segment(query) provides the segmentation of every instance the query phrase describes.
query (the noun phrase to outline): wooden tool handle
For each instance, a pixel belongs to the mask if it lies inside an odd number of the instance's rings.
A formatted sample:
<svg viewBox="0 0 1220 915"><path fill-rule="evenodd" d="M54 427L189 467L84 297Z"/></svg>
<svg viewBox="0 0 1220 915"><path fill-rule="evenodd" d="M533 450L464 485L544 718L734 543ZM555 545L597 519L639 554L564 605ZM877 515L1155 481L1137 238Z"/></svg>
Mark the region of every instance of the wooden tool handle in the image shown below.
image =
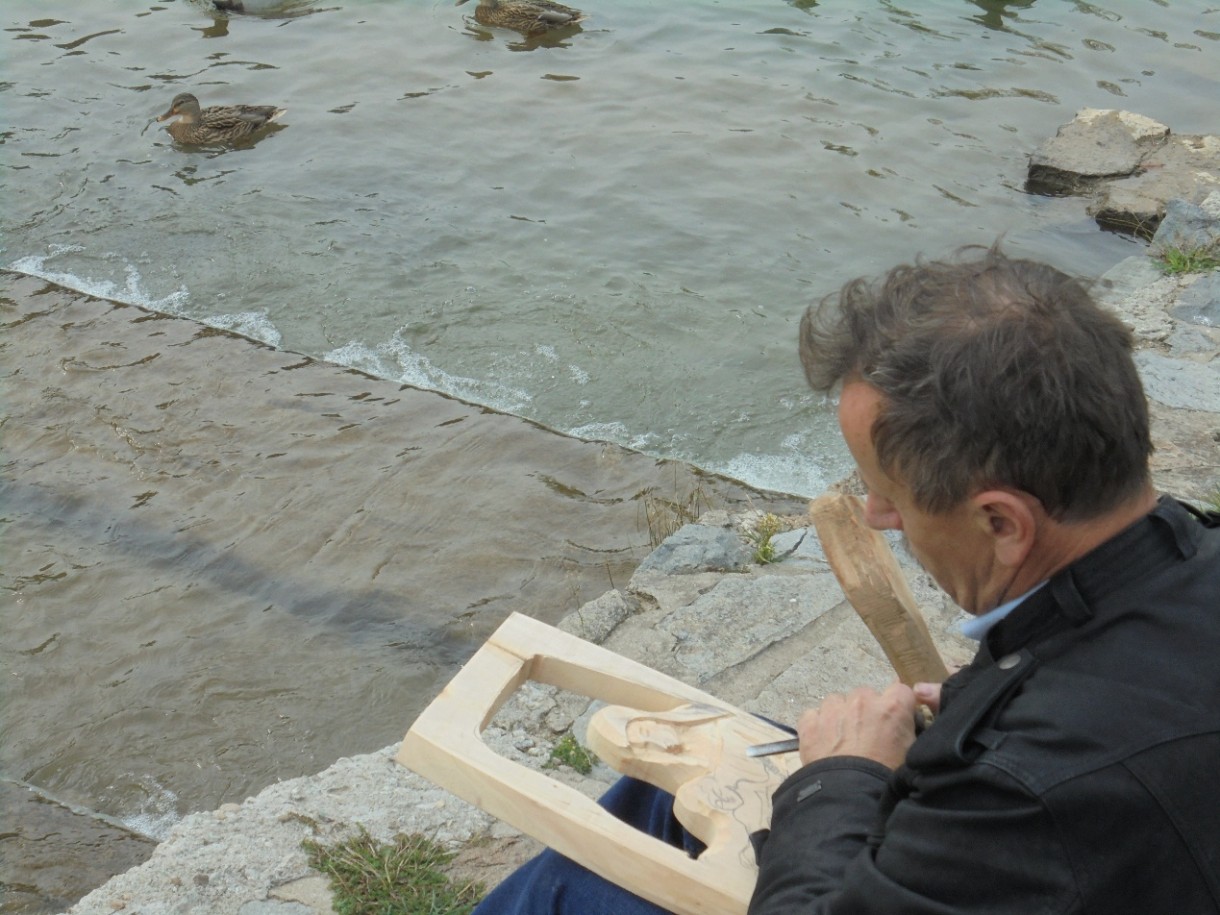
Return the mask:
<svg viewBox="0 0 1220 915"><path fill-rule="evenodd" d="M901 681L909 685L919 682L942 682L948 675L948 671L934 644L908 584L885 537L865 523L863 506L858 498L847 494L827 493L811 502L810 514L828 560L847 598L882 647Z"/></svg>

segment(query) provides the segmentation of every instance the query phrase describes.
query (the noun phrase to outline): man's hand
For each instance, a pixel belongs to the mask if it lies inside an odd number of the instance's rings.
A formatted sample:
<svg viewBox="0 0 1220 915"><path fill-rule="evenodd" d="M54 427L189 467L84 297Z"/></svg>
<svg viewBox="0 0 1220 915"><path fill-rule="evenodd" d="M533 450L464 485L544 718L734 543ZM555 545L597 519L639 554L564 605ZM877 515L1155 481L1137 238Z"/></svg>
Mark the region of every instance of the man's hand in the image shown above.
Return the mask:
<svg viewBox="0 0 1220 915"><path fill-rule="evenodd" d="M797 730L800 741L800 757L803 764L834 756L853 756L869 758L894 770L904 761L907 751L915 739L915 719L916 697L911 688L901 683L895 683L881 693L866 687L858 688L845 695L832 695L826 698L819 707L806 711L799 720Z"/></svg>
<svg viewBox="0 0 1220 915"><path fill-rule="evenodd" d="M942 687L940 683L921 683L914 684L913 688L917 703L927 707L933 715L939 714ZM956 668L951 668L951 672L955 672Z"/></svg>

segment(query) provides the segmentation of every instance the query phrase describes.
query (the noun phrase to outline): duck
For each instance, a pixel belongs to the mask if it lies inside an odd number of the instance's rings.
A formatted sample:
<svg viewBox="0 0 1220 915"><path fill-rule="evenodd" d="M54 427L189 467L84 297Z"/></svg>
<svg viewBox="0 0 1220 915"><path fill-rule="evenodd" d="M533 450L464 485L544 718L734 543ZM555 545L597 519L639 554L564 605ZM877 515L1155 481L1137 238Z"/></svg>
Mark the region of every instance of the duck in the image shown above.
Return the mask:
<svg viewBox="0 0 1220 915"><path fill-rule="evenodd" d="M575 25L587 18L581 11L549 0L480 0L473 16L476 22L491 27L501 27L515 30L527 35L537 35L552 29ZM461 5L468 0L457 0L456 5Z"/></svg>
<svg viewBox="0 0 1220 915"><path fill-rule="evenodd" d="M286 109L268 106L234 105L209 107L202 110L196 97L190 93L181 93L174 98L168 111L156 118L160 123L176 116L179 119L168 125L167 130L175 140L181 143L193 145L223 144L246 138L275 121L286 113Z"/></svg>

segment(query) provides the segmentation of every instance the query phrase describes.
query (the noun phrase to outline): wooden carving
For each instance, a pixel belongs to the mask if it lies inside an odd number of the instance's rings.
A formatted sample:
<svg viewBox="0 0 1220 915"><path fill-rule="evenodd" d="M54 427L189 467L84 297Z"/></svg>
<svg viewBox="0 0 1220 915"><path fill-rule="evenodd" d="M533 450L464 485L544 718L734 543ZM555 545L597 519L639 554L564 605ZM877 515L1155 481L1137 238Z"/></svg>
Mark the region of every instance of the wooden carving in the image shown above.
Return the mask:
<svg viewBox="0 0 1220 915"><path fill-rule="evenodd" d="M756 866L749 835L770 825L771 797L782 780L800 765L796 754L751 758L745 753L749 746L776 740L776 728L751 714L725 711L724 707L692 703L662 712L647 712L620 706L606 706L593 715L587 733L588 746L615 771L643 780L675 795L674 814L684 827L708 845L699 860L750 873L752 887Z"/></svg>
<svg viewBox="0 0 1220 915"><path fill-rule="evenodd" d="M743 915L757 876L748 834L769 824L771 796L782 780L800 765L796 753L749 758L745 748L790 737L786 732L675 679L530 618L513 613L410 727L397 756L399 762L607 879L678 915ZM709 847L696 859L623 823L575 789L496 754L480 735L506 700L528 679L610 703L591 718L588 743L611 767L673 793L678 820ZM943 680L948 674L886 540L864 523L861 503L851 496L827 495L812 502L811 514L828 559L847 597L883 647L900 678L907 683Z"/></svg>
<svg viewBox="0 0 1220 915"><path fill-rule="evenodd" d="M783 739L788 733L675 679L527 617L513 613L414 722L398 752L397 761L611 881L678 915L740 915L745 912L757 876L747 832L769 822L770 793L799 762L794 754L747 760L743 749L749 744ZM484 743L480 735L504 701L529 679L621 706L601 711L591 729L610 762L674 792L679 819L709 847L698 859L624 824L575 789L500 756Z"/></svg>

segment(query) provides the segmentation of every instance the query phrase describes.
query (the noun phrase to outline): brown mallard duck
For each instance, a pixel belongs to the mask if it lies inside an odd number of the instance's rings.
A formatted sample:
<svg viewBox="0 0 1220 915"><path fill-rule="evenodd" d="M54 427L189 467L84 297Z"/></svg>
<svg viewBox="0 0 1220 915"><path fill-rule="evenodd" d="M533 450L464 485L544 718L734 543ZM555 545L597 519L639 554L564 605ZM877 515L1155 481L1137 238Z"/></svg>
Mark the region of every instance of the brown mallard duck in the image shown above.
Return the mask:
<svg viewBox="0 0 1220 915"><path fill-rule="evenodd" d="M287 110L273 106L255 106L245 105L213 106L201 110L198 100L191 93L181 93L174 98L168 111L158 117L157 121L165 121L175 116L179 119L168 125L167 130L175 140L185 144L198 145L222 144L245 138L262 129L283 115Z"/></svg>
<svg viewBox="0 0 1220 915"><path fill-rule="evenodd" d="M477 22L487 26L513 29L528 35L540 34L552 29L574 25L588 18L581 11L549 0L480 0L473 16ZM468 0L457 0L456 5L461 5Z"/></svg>

